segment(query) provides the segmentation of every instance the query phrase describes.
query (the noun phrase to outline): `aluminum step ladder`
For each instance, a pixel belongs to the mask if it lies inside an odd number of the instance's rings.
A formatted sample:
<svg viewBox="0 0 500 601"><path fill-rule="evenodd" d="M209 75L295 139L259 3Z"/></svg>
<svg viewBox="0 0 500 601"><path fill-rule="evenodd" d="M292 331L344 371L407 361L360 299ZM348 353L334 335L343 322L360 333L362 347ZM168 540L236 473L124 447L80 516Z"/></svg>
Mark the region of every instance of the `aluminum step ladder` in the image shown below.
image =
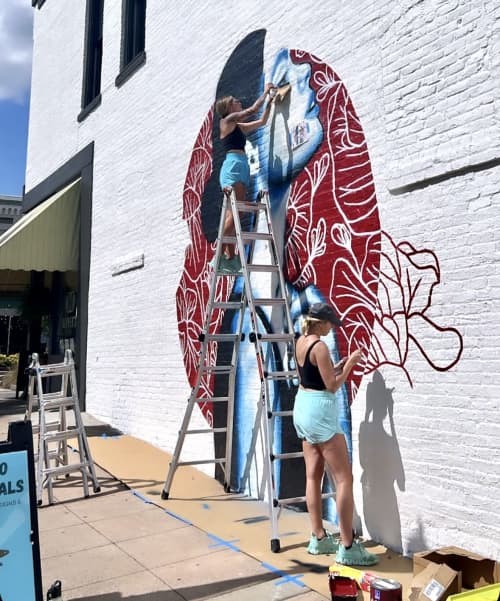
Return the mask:
<svg viewBox="0 0 500 601"><path fill-rule="evenodd" d="M38 408L38 424L33 426L33 433L38 435L38 446L35 452L37 488L37 503L42 504L43 489L47 488L49 505L53 503L53 479L62 476L67 477L75 471L81 474L85 498L89 496L88 478L92 480L94 493L100 492L100 486L97 478L80 411L75 366L72 351L67 348L63 363L40 365L37 352L32 354L29 368L28 403L24 420L30 420L36 404ZM71 463L67 445L70 439L77 439L79 460ZM69 427L67 411L73 411L75 425L73 429Z"/></svg>
<svg viewBox="0 0 500 601"><path fill-rule="evenodd" d="M251 327L249 339L254 345L260 388L256 417L264 446L263 471L271 528L271 550L279 553L278 517L283 506L305 502L305 496L279 499L275 485L279 461L303 457L302 451L290 453L274 452L274 422L276 418L292 418L292 411L274 410L271 387L278 381L298 382L298 375L294 363L286 368L283 361L281 370L271 363L270 344L283 357L294 357L294 347L295 335L289 307L289 301L279 253L273 229L268 192L260 192L256 202L238 201L233 190L228 188L224 194L215 255L213 263L219 265L224 243L237 245L242 266L241 276L245 282L240 300L224 302L216 301L217 282L220 277L234 277L234 275L215 269L211 284L203 328L200 336L201 348L196 380L189 399L162 494L162 499L168 499L174 475L178 466L215 463L223 469L223 489L230 493L235 381L240 343L244 340L243 325L245 313L249 315ZM180 456L187 434L225 434L225 456L181 462ZM194 407L208 402L227 402L227 423L223 428L188 429ZM213 333L211 324L216 323L214 311L238 310L236 333ZM202 384L210 374L227 374L227 395L216 397L206 395ZM269 333L259 323L259 312L267 309L273 313L273 323L280 324L282 331ZM232 343L231 359L226 365L214 365L218 343ZM256 296L253 274L269 279L268 289L275 290L269 297ZM235 236L223 236L226 210L232 211L235 228ZM249 231L243 230L242 219L245 215L250 216L252 224ZM254 257L259 261L264 257L264 263L254 262ZM330 497L333 493L324 493L323 498Z"/></svg>

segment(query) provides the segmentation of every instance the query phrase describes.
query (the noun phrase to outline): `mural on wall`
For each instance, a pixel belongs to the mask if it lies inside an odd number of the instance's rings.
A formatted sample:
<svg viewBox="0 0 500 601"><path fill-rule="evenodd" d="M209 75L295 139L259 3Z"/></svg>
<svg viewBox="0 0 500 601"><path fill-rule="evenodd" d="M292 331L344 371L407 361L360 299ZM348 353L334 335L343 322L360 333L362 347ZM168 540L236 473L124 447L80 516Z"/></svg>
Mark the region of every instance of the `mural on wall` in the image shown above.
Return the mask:
<svg viewBox="0 0 500 601"><path fill-rule="evenodd" d="M434 323L428 313L434 288L439 282L439 264L433 251L415 249L409 242L395 243L390 235L381 230L371 166L365 136L344 83L333 70L320 59L302 50L284 49L278 52L266 74L263 66L264 30L247 35L230 56L218 81L216 99L227 94L239 98L246 107L259 96L267 80L278 86L288 84L292 87L281 103L276 104L267 125L248 137L246 150L253 174L249 197L255 198L260 189L269 190L275 233L281 246L285 277L289 287L292 317L297 331L310 303L326 300L335 306L345 326L326 340L335 361L360 347L365 352L365 363L359 365L337 397L343 406L342 425L350 447L351 436L350 407L363 376L388 363L402 369L411 383L406 363L413 344L435 370L450 369L459 359L463 346L459 331ZM198 135L187 172L183 198L183 212L192 240L186 251L184 270L177 293L178 321L187 377L191 386L195 383L200 346L198 336L202 328L212 274L209 262L214 254L222 197L217 178L224 157L219 140L218 121L210 108ZM232 487L248 489L248 456L258 398L248 394L257 378L254 349L249 343L241 345L241 365L237 372ZM304 483L303 466L282 464L277 484L283 497L302 494ZM427 329L449 338L445 347L451 350L449 357L434 357L421 343ZM290 420L276 425L275 439L286 452L301 449ZM241 293L242 278L228 277L218 279L217 300L226 300ZM285 410L292 407L295 387L280 383L274 390L273 408ZM231 311L214 313L210 331L230 331L234 326ZM225 410L206 402L200 406L207 420L216 426L225 424ZM224 384L208 373L200 390L200 398L224 393ZM222 344L213 343L209 350L214 363L228 360ZM274 315L261 313L262 327L271 332L276 326ZM274 356L274 362L286 362L290 358ZM222 441L214 440L223 456Z"/></svg>

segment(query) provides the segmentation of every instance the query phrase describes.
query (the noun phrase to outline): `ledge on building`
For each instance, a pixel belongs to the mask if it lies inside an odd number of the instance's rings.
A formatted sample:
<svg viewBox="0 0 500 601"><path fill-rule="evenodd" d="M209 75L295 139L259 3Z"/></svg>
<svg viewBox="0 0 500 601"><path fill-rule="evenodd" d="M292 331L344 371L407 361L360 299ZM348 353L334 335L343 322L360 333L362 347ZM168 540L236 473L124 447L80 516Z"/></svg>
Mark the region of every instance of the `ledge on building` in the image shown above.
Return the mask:
<svg viewBox="0 0 500 601"><path fill-rule="evenodd" d="M83 107L81 111L77 117L77 121L80 122L84 121L88 115L96 109L101 103L102 97L99 93L90 103Z"/></svg>
<svg viewBox="0 0 500 601"><path fill-rule="evenodd" d="M124 66L116 78L115 83L116 87L119 87L125 83L146 61L146 53L147 52L143 51L137 55L131 62Z"/></svg>

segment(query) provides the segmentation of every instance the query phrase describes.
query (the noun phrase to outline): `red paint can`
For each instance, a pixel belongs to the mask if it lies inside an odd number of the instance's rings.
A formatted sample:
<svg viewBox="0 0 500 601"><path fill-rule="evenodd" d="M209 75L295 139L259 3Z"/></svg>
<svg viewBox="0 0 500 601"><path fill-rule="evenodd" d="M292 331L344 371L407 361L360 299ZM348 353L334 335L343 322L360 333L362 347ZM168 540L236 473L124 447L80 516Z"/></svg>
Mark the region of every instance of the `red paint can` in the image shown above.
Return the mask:
<svg viewBox="0 0 500 601"><path fill-rule="evenodd" d="M401 583L393 579L379 578L374 578L370 584L370 601L402 601L402 588Z"/></svg>
<svg viewBox="0 0 500 601"><path fill-rule="evenodd" d="M334 573L329 573L329 585L332 601L357 601L357 585L355 580L349 577L341 576Z"/></svg>

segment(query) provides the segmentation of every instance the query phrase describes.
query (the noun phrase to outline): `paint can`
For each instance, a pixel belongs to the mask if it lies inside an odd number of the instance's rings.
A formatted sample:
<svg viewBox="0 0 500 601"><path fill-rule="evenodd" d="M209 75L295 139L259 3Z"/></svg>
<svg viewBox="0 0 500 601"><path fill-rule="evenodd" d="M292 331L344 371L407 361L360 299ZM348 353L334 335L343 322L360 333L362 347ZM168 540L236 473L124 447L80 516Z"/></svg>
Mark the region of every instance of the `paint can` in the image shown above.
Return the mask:
<svg viewBox="0 0 500 601"><path fill-rule="evenodd" d="M402 601L402 588L401 583L393 579L381 578L374 578L370 584L370 601Z"/></svg>
<svg viewBox="0 0 500 601"><path fill-rule="evenodd" d="M357 585L355 580L347 576L341 576L337 573L329 572L329 587L332 601L357 601Z"/></svg>

